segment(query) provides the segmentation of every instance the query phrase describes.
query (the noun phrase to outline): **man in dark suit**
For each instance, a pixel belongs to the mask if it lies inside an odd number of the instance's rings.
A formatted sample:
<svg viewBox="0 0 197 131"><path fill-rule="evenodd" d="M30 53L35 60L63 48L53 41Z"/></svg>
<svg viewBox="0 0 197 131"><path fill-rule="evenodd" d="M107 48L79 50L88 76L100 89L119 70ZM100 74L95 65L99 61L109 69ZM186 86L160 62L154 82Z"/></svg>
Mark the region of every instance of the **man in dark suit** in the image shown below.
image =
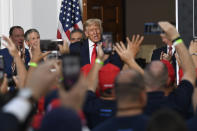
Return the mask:
<svg viewBox="0 0 197 131"><path fill-rule="evenodd" d="M24 43L24 31L22 27L18 26L14 26L10 28L9 35L10 38L16 46L20 53L21 58L27 67L29 60L30 62L30 56L28 50L25 48ZM15 64L12 57L9 53L8 49L6 48L0 50L0 55L3 55L5 64L5 67L4 72L8 74L7 75L8 77L12 77L12 75L16 73L16 69Z"/></svg>
<svg viewBox="0 0 197 131"><path fill-rule="evenodd" d="M160 57L162 52L167 54L167 52L168 54L171 49L173 55L175 50L172 46L172 42L166 38L167 37L163 34L159 35L161 36L162 42L166 44L166 45L160 48L158 48L154 50L153 51L153 52L152 56L151 61L156 60L160 60Z"/></svg>
<svg viewBox="0 0 197 131"><path fill-rule="evenodd" d="M102 37L102 27L101 20L99 19L88 19L84 24L84 31L87 38L87 39L82 42L80 42L74 43L70 45L70 53L76 53L80 54L81 60L81 67L87 64L93 64L96 58L97 48L97 43L99 43L101 41ZM120 68L122 68L122 62L119 57L116 53L112 54L111 54L108 59L104 62L105 64L110 62L111 63L119 67Z"/></svg>
<svg viewBox="0 0 197 131"><path fill-rule="evenodd" d="M170 60L170 61L174 68L175 73L176 71L176 62L175 53L175 49L172 45L172 42L164 35L166 34L160 34L160 36L162 40L162 42L166 44L166 45L160 48L158 48L154 50L153 51L152 58L151 56L151 61L155 60L159 60L164 58L162 57L168 56L168 58L171 57Z"/></svg>

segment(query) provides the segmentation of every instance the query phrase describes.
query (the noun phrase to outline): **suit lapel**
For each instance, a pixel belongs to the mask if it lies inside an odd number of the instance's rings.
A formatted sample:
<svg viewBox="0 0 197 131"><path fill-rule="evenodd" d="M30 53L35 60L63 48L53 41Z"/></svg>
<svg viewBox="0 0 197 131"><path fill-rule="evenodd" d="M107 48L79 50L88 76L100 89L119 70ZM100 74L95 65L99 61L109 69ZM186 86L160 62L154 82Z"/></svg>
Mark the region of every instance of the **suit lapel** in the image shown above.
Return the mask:
<svg viewBox="0 0 197 131"><path fill-rule="evenodd" d="M164 50L164 53L167 53L167 46L164 46L162 49L163 52Z"/></svg>
<svg viewBox="0 0 197 131"><path fill-rule="evenodd" d="M85 40L83 46L82 45L83 49L81 49L82 53L81 51L81 56L83 60L82 61L82 66L88 64L90 64L89 51L89 45L88 40L89 39Z"/></svg>

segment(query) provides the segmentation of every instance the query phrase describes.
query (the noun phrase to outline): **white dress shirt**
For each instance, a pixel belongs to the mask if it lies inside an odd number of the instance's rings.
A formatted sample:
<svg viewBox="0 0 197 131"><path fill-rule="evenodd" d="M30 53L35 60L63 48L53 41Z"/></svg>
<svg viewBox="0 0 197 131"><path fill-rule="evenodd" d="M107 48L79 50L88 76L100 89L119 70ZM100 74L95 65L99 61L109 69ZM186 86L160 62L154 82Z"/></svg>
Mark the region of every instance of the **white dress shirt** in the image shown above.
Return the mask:
<svg viewBox="0 0 197 131"><path fill-rule="evenodd" d="M172 53L173 55L175 51L175 47L173 45L172 47ZM169 51L169 47L171 46L167 45L167 54Z"/></svg>
<svg viewBox="0 0 197 131"><path fill-rule="evenodd" d="M89 54L90 62L91 64L91 59L94 46L95 43L93 42L89 39L88 38L89 48ZM96 49L97 51L97 46Z"/></svg>
<svg viewBox="0 0 197 131"><path fill-rule="evenodd" d="M13 115L21 122L24 122L30 112L32 107L29 101L28 100L21 97L16 97L14 98L3 107L3 112L12 114Z"/></svg>

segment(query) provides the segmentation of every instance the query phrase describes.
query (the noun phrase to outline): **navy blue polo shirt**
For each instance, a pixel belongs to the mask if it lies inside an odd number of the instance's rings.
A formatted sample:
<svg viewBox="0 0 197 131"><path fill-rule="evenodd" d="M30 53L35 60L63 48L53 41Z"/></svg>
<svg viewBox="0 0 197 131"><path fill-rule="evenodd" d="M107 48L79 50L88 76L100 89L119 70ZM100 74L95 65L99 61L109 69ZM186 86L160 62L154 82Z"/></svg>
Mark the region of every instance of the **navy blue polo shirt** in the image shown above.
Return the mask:
<svg viewBox="0 0 197 131"><path fill-rule="evenodd" d="M142 115L131 116L123 117L114 117L105 121L105 122L99 125L91 131L146 131L147 121L148 123L148 118L144 115L140 114Z"/></svg>
<svg viewBox="0 0 197 131"><path fill-rule="evenodd" d="M164 96L164 92L151 92L147 93L148 97L147 105L144 110L144 111L146 115L150 115L159 109L163 108L165 107L173 109L179 113L185 118L187 119L191 117L192 113L191 108L191 103L193 91L193 86L190 82L186 80L182 80L176 89L168 96Z"/></svg>
<svg viewBox="0 0 197 131"><path fill-rule="evenodd" d="M5 64L4 72L7 74L7 77L12 77L12 69L11 68L13 60L12 56L10 55L8 49L6 48L0 50L0 55L3 55ZM25 66L28 67L28 63L30 60L30 55L28 49L25 48Z"/></svg>
<svg viewBox="0 0 197 131"><path fill-rule="evenodd" d="M115 116L116 110L116 101L114 100L104 100L97 97L94 92L88 90L85 102L83 109L83 111L85 115L87 122L88 127L91 129L98 125L100 123L114 116Z"/></svg>

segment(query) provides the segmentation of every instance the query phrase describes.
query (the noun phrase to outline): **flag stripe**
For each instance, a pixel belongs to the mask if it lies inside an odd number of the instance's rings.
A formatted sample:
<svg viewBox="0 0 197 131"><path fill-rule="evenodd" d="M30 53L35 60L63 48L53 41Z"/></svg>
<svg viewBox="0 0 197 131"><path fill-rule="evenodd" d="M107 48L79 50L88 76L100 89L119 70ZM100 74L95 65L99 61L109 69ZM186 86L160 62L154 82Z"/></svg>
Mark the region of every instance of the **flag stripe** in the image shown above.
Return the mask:
<svg viewBox="0 0 197 131"><path fill-rule="evenodd" d="M70 30L67 30L66 33L66 35L70 41Z"/></svg>
<svg viewBox="0 0 197 131"><path fill-rule="evenodd" d="M60 34L59 30L57 30L57 38L60 39L62 38L61 33Z"/></svg>
<svg viewBox="0 0 197 131"><path fill-rule="evenodd" d="M70 40L70 32L74 29L79 29L83 30L82 20L81 13L80 9L79 2L78 0L63 0L61 6L60 12L58 25L57 38L63 38L61 39L68 41L66 42L70 43L69 38Z"/></svg>
<svg viewBox="0 0 197 131"><path fill-rule="evenodd" d="M57 38L60 39L66 40L69 45L70 45L70 42L64 31L60 22L59 20L58 27L58 31L60 32L61 38Z"/></svg>

